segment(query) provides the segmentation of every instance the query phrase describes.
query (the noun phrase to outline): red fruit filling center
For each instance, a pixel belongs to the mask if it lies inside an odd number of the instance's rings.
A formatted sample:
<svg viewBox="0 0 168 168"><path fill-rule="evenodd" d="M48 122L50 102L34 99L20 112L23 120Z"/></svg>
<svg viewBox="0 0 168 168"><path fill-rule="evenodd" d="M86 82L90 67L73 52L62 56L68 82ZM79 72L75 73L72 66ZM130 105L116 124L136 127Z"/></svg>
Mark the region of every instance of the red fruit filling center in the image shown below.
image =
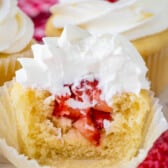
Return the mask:
<svg viewBox="0 0 168 168"><path fill-rule="evenodd" d="M65 96L56 96L54 112L53 110L53 116L56 117L64 117L72 120L73 126L75 128L79 131L82 136L89 140L92 144L97 145L101 144L100 143L101 135L102 130L104 127L103 121L106 120L111 121L112 119L111 113L113 109L109 107L105 101L101 100L101 91L98 87L98 80L94 79L93 81L86 80L82 80L77 86L73 84L68 84L63 87L68 87L70 91L70 93ZM69 100L74 101L77 103L90 104L87 106L73 107L71 106L67 103Z"/></svg>

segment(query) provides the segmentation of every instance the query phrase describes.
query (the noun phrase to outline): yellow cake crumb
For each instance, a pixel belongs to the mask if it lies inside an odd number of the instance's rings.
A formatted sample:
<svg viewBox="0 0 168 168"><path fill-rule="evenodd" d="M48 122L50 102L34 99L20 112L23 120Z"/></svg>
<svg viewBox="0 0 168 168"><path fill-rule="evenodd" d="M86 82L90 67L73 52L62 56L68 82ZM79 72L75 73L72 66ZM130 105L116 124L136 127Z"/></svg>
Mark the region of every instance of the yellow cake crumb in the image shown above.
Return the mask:
<svg viewBox="0 0 168 168"><path fill-rule="evenodd" d="M41 165L55 165L56 160L74 159L78 160L97 159L109 159L113 165L124 159L128 160L135 156L144 138L144 130L147 125L145 121L152 109L150 97L148 91L143 90L139 95L137 95L130 93L123 93L123 94L114 96L113 101L113 113L112 111L113 121L110 123L109 132L103 131L100 146L95 146L82 136L75 128L71 127L71 123L68 119L64 121L57 121L56 119L52 119L51 115L54 109L53 100L50 93L46 91L25 88L16 83L11 90L11 100L15 109L17 120L19 135L19 141L21 145L21 153L26 154L29 158L38 160ZM50 99L50 103L46 103L46 99Z"/></svg>

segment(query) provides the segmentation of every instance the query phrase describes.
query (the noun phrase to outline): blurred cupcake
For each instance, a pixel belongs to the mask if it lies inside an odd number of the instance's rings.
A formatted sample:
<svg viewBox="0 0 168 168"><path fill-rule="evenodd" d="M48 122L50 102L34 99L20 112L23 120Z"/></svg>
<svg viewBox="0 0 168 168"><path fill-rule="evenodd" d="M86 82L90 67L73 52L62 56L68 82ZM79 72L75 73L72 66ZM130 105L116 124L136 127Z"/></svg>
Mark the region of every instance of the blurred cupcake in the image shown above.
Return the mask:
<svg viewBox="0 0 168 168"><path fill-rule="evenodd" d="M51 13L50 14L49 8L54 4L58 2L58 0L25 0L18 0L18 6L31 18L34 23L35 28L34 37L38 42L42 42L42 39L45 35L45 26L46 22L49 17Z"/></svg>
<svg viewBox="0 0 168 168"><path fill-rule="evenodd" d="M16 68L17 69L21 67L17 61L17 58L22 57L32 57L31 46L33 42L32 38L33 34L33 24L29 18L17 7L17 1L15 0L2 0L0 4L0 84L1 86L4 82L12 79L15 73Z"/></svg>
<svg viewBox="0 0 168 168"><path fill-rule="evenodd" d="M98 0L94 0L90 1L86 0L74 0L70 1L62 0L60 4L56 5L51 8L52 15L48 21L46 28L46 34L49 36L58 36L66 24L77 25L88 30L92 33L98 35L104 33L121 33L131 40L143 57L149 69L148 75L152 83L152 89L158 94L163 91L165 87L168 83L168 39L168 24L167 20L168 12L168 0L118 0L110 1Z"/></svg>
<svg viewBox="0 0 168 168"><path fill-rule="evenodd" d="M161 111L161 108L153 97L149 89L149 83L146 77L147 68L142 58L134 47L124 38L120 36L114 36L110 34L105 34L98 37L90 34L88 32L73 26L66 26L60 38L44 38L44 44L37 44L32 47L34 58L22 58L19 60L23 68L16 72L16 80L6 83L0 90L0 150L5 157L17 167L36 168L45 166L49 168L55 167L60 168L66 167L73 168L110 168L135 168L145 157L148 151L158 136L168 128L168 125Z"/></svg>

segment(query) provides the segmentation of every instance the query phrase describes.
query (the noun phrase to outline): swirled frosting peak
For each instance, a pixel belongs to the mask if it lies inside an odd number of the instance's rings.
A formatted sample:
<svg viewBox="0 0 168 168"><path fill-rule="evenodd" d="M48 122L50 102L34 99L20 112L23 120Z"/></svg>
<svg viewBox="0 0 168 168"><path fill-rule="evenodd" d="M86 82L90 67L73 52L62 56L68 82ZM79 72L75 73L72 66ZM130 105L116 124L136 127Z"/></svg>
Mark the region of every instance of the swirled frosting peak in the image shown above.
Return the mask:
<svg viewBox="0 0 168 168"><path fill-rule="evenodd" d="M20 51L26 47L31 40L33 35L33 24L29 18L17 7L17 1L15 0L1 0L0 3L0 53L14 53Z"/></svg>
<svg viewBox="0 0 168 168"><path fill-rule="evenodd" d="M69 92L68 87L64 87L69 84L78 84L82 80L90 80L97 79L99 82L99 86L103 92L103 99L110 103L112 96L118 93L127 92L132 92L138 94L141 89L149 89L149 84L145 77L146 75L147 69L144 64L143 60L134 47L124 38L120 36L113 36L110 34L106 34L99 36L94 36L90 34L86 31L77 27L70 26L66 26L60 38L52 37L44 39L44 44L36 44L32 47L34 55L34 58L23 58L19 59L19 60L23 67L22 69L16 72L16 80L25 86L30 87L48 90L55 95L64 95Z"/></svg>
<svg viewBox="0 0 168 168"><path fill-rule="evenodd" d="M51 8L53 14L52 21L52 25L56 28L61 29L67 24L77 25L88 30L90 32L95 34L114 33L121 33L127 37L127 38L132 40L136 39L157 33L166 30L168 27L167 16L168 18L168 0L119 0L114 3L111 3L106 0L61 0L59 5L57 4Z"/></svg>

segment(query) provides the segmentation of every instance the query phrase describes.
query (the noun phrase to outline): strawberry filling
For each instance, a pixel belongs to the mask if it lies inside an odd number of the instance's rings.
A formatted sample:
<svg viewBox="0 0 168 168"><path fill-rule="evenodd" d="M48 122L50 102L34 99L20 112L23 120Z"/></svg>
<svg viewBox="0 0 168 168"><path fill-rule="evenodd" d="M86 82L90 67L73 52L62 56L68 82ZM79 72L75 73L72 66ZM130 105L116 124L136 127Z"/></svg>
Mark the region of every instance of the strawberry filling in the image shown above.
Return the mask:
<svg viewBox="0 0 168 168"><path fill-rule="evenodd" d="M112 108L110 108L104 100L101 100L101 91L98 87L98 80L94 79L96 80L91 81L87 80L82 80L77 86L73 84L68 85L64 85L64 87L68 87L70 91L70 93L65 96L56 96L54 112L53 110L53 116L56 117L64 117L72 120L73 126L75 128L79 131L81 135L91 142L91 143L95 145L100 145L101 133L104 128L104 126L103 121L106 120L110 121L112 120L111 111L112 113ZM78 107L68 104L68 101L72 101L78 104L87 104L87 106L82 106L82 105Z"/></svg>

